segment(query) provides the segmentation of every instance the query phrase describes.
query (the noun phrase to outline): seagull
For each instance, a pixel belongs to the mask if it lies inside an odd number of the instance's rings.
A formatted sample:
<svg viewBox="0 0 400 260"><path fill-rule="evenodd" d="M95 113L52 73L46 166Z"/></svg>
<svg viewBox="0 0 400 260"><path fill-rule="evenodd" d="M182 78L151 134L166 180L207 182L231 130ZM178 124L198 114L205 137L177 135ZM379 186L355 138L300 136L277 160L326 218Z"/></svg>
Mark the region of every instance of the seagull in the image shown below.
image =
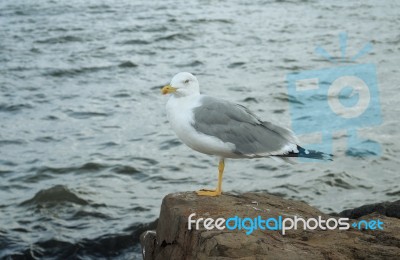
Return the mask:
<svg viewBox="0 0 400 260"><path fill-rule="evenodd" d="M247 108L241 105L225 100L201 94L198 79L189 72L180 72L173 77L169 85L164 86L161 90L163 95L170 94L166 107L167 117L173 130L181 141L189 147L198 152L219 157L218 174L218 181L216 189L202 189L195 192L201 196L219 196L222 192L222 181L226 158L254 158L271 157L280 158L286 161L292 157L300 157L323 160L331 160L332 155L312 150L305 149L298 145L298 140L292 131L286 128L261 120Z"/></svg>

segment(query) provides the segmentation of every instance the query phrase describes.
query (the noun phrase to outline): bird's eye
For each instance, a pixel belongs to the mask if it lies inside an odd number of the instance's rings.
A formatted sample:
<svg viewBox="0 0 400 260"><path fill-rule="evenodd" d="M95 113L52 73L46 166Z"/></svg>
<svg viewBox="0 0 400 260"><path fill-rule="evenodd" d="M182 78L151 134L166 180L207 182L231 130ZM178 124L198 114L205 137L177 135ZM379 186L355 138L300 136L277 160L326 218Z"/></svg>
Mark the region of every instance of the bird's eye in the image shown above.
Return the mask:
<svg viewBox="0 0 400 260"><path fill-rule="evenodd" d="M185 84L189 83L189 79L188 79L184 81Z"/></svg>

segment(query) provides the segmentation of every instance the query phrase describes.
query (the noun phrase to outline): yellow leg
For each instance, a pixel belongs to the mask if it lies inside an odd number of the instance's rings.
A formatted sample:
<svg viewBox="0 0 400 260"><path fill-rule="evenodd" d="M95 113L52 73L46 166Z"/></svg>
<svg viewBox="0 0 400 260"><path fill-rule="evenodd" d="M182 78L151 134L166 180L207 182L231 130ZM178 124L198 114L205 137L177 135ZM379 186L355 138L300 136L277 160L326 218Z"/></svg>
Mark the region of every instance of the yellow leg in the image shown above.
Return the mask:
<svg viewBox="0 0 400 260"><path fill-rule="evenodd" d="M222 181L224 169L225 163L224 164L224 159L220 159L218 169L219 170L218 179L217 189L215 190L211 190L203 189L195 192L200 196L217 196L221 195L222 189Z"/></svg>

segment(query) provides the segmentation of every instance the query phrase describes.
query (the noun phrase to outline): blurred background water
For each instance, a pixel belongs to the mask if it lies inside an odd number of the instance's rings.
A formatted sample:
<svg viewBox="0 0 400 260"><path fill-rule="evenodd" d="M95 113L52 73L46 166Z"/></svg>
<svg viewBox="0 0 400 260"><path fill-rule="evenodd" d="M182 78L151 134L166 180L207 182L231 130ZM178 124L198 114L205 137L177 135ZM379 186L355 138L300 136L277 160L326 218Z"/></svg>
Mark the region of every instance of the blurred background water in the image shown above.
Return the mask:
<svg viewBox="0 0 400 260"><path fill-rule="evenodd" d="M282 165L270 159L244 160L228 160L223 189L230 192L265 191L289 198L302 200L326 212L334 212L368 203L400 199L398 114L400 47L400 3L393 1L247 1L130 1L126 0L102 1L2 0L0 7L0 258L100 258L133 259L141 257L136 233L142 225L157 218L162 198L169 193L215 186L217 159L197 153L182 145L168 125L165 112L166 97L160 95L160 87L168 82L178 71L190 71L198 77L203 93L231 100L247 106L262 118L286 126L291 126L285 77L289 73L335 66L328 61L316 55L314 51L316 45L322 46L335 57L340 57L338 34L345 31L349 35L347 53L355 55L367 41L373 44L373 51L354 63L372 63L376 64L383 122L380 126L361 130L360 135L380 143L382 151L381 157L345 157L346 131L340 131L334 134L334 163Z"/></svg>

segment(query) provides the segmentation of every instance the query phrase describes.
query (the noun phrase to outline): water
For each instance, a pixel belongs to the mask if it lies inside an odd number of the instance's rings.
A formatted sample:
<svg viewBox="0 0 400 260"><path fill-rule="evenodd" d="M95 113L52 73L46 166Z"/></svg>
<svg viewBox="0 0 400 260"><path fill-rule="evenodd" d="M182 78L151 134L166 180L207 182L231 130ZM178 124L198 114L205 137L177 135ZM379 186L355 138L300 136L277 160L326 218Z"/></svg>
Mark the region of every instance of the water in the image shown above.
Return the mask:
<svg viewBox="0 0 400 260"><path fill-rule="evenodd" d="M263 119L291 126L285 78L287 73L333 66L314 52L315 45L322 46L336 57L341 55L337 35L342 31L349 34L347 53L355 54L368 40L374 45L373 52L361 58L359 62L377 64L383 125L361 131L361 135L381 143L383 153L381 157L345 157L346 132L335 133L334 146L336 158L333 163L315 164L281 165L270 159L227 161L223 190L234 192L265 191L304 201L326 212L338 211L368 203L399 199L400 194L398 117L399 105L398 81L400 57L399 3L391 1L365 1L361 4L344 1L255 1L245 4L240 1L219 2L211 1L193 1L186 3L179 1L43 1L2 0L0 4L0 179L0 257L24 256L28 258L91 258L114 257L118 259L141 258L137 236L144 224L157 218L162 198L169 193L215 186L217 159L191 151L178 141L166 121L165 106L167 98L160 95L160 87L179 71L190 71L198 76L203 93L232 100L247 106Z"/></svg>

